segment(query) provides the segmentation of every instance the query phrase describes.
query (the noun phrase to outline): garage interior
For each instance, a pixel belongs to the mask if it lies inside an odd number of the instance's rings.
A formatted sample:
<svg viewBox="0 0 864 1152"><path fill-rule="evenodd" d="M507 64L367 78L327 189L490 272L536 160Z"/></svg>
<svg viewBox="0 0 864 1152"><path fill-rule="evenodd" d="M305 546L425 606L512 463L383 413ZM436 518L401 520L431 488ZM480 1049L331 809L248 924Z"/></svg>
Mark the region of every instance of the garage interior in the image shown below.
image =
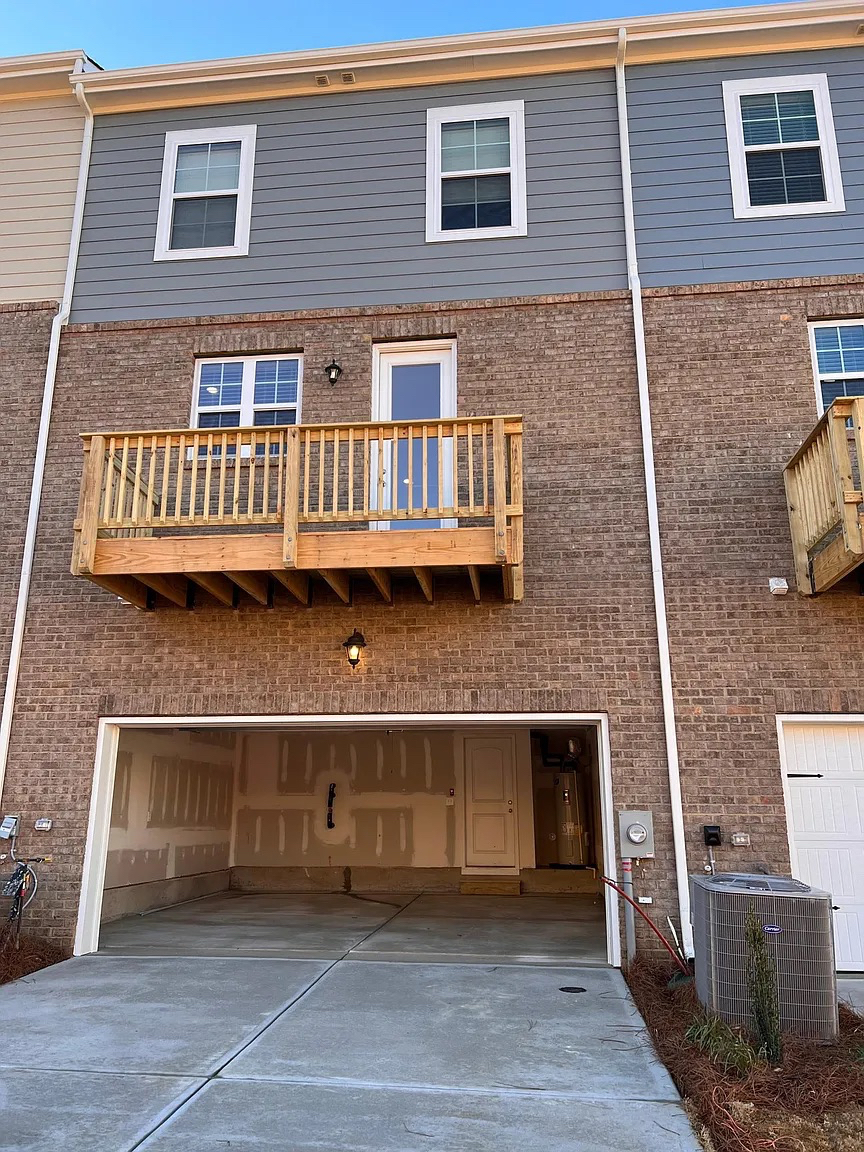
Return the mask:
<svg viewBox="0 0 864 1152"><path fill-rule="evenodd" d="M607 964L598 727L588 724L546 729L524 726L477 730L436 728L366 729L329 728L120 727L101 914L100 951L283 956L359 953L364 958L521 959Z"/></svg>

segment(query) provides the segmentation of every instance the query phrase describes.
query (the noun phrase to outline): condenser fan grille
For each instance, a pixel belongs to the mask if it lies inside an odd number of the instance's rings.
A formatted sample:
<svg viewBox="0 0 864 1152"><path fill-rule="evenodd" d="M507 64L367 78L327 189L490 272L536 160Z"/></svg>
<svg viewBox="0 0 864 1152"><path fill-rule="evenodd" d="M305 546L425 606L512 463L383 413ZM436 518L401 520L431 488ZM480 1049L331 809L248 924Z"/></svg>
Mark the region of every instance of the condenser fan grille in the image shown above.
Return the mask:
<svg viewBox="0 0 864 1152"><path fill-rule="evenodd" d="M692 877L694 943L696 956L696 990L701 1002L730 1023L748 1026L751 1022L750 1000L747 987L747 957L745 924L748 908L753 907L763 926L763 932L776 964L781 1030L816 1040L835 1040L837 1033L837 999L830 895L799 884L780 892L761 885L749 887L744 876L731 883L728 877Z"/></svg>

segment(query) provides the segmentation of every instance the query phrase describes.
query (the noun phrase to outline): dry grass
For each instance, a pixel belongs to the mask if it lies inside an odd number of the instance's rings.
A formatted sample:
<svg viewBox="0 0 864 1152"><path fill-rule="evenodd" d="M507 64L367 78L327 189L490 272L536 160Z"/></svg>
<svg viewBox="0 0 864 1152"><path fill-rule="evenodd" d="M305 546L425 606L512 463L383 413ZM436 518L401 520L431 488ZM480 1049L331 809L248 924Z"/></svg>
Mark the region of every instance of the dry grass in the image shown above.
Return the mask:
<svg viewBox="0 0 864 1152"><path fill-rule="evenodd" d="M0 984L4 984L24 976L28 975L66 959L71 955L70 951L38 937L26 934L21 936L18 950L8 938L0 948Z"/></svg>
<svg viewBox="0 0 864 1152"><path fill-rule="evenodd" d="M675 969L663 962L640 961L631 968L628 979L635 1001L647 1023L657 1051L677 1085L708 1132L716 1152L841 1152L864 1148L864 1044L864 1020L841 1004L839 1043L827 1046L784 1036L784 1064L776 1068L761 1061L743 1076L725 1069L685 1036L687 1031L699 1017L700 1008L691 982L670 990L667 984Z"/></svg>

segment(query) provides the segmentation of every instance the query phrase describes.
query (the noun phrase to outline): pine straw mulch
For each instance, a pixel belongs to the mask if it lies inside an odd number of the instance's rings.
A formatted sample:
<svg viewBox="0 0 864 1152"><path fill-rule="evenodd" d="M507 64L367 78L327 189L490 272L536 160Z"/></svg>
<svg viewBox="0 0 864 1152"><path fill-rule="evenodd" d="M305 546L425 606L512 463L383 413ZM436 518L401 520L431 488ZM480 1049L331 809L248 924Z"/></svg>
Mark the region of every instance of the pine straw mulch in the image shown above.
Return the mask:
<svg viewBox="0 0 864 1152"><path fill-rule="evenodd" d="M656 1050L682 1095L693 1123L709 1152L860 1152L864 1147L864 1019L841 1003L839 1043L828 1046L784 1036L784 1061L778 1069L762 1063L743 1077L726 1072L701 1049L685 1039L685 1032L701 1011L692 982L670 989L667 984L677 970L665 962L639 959L626 975L634 999L648 1027Z"/></svg>
<svg viewBox="0 0 864 1152"><path fill-rule="evenodd" d="M40 970L69 958L72 952L37 936L22 934L19 941L19 946L17 950L13 942L7 938L0 947L0 985L34 973Z"/></svg>

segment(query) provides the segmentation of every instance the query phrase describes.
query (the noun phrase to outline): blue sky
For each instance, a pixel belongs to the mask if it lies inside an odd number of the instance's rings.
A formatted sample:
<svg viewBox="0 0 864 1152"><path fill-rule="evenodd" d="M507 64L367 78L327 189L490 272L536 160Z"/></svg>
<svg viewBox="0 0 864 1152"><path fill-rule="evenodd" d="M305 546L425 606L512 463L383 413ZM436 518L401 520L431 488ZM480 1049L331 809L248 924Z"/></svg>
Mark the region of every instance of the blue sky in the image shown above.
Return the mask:
<svg viewBox="0 0 864 1152"><path fill-rule="evenodd" d="M107 0L0 0L0 57L82 48L103 67L121 67L325 47L379 41L689 10L700 7L748 7L748 0L678 3L673 0L537 0L529 5L523 0L437 0L437 4L406 0L336 0L299 3L294 0L207 0L141 0L137 3Z"/></svg>

